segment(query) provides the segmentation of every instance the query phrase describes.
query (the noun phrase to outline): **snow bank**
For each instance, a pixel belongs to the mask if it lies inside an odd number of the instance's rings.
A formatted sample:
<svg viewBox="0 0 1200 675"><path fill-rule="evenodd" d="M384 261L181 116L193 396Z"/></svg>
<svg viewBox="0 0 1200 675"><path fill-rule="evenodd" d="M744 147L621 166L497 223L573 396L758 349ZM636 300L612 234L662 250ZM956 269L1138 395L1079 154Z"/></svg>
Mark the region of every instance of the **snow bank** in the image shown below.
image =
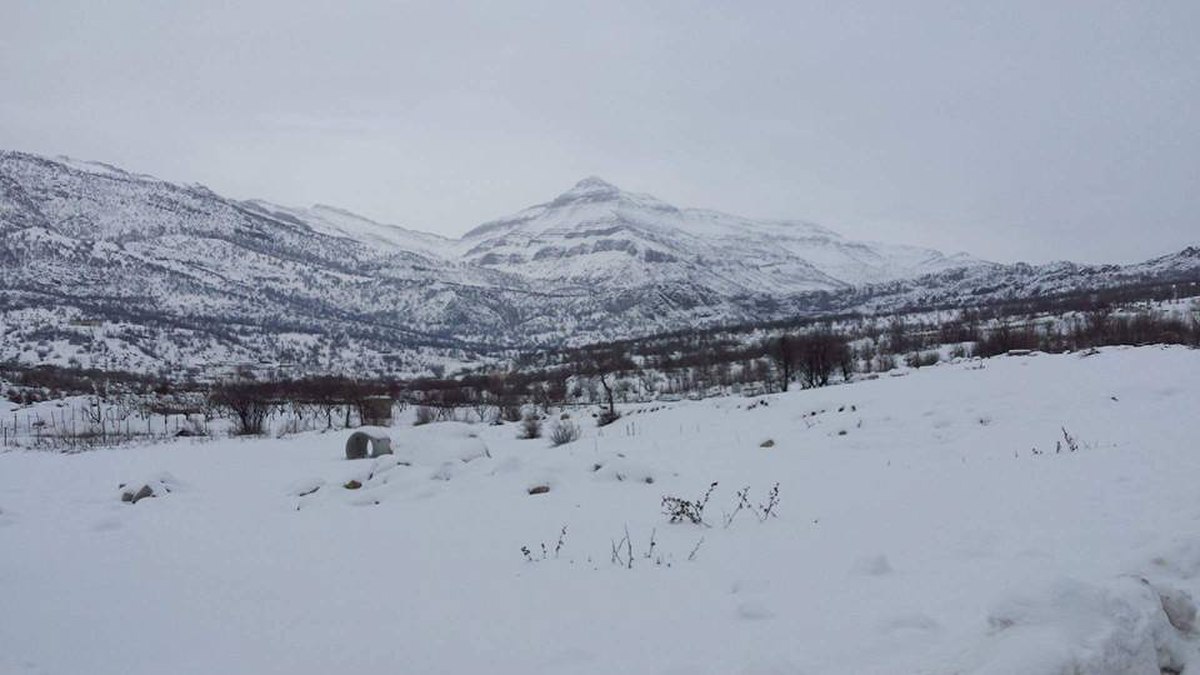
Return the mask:
<svg viewBox="0 0 1200 675"><path fill-rule="evenodd" d="M977 650L976 659L981 664L968 671L979 675L1086 673L1090 675L1161 675L1162 671L1181 672L1191 649L1184 644L1182 633L1171 624L1159 594L1144 580L1127 577L1102 586L1069 580L1059 581L1036 593L1015 596L998 605L987 617L990 634ZM1195 605L1184 608L1187 598L1176 595L1169 601L1176 612L1189 613L1194 617Z"/></svg>

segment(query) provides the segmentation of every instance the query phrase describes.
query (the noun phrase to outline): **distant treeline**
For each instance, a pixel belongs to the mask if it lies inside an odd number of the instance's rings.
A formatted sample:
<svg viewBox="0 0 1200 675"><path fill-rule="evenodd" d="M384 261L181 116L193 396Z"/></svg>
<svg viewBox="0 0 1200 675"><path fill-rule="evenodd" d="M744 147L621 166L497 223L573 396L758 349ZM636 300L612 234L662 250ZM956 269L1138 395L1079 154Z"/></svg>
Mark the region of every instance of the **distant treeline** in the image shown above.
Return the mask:
<svg viewBox="0 0 1200 675"><path fill-rule="evenodd" d="M344 425L371 417L372 399L419 407L418 421L452 418L457 414L474 414L480 421L522 418L522 409L604 404L611 413L614 403L735 393L752 394L784 390L791 386L818 387L864 374L888 371L901 365L918 368L949 358L994 355L1021 349L1057 352L1120 344L1175 344L1200 346L1200 323L1196 315L1197 301L1179 303L1183 311L1166 311L1162 302L1179 297L1200 297L1200 283L1127 287L957 310L877 317L849 314L663 335L580 347L543 350L520 355L507 366L444 377L402 380L335 377L259 380L248 375L217 383L173 382L144 375L53 367L21 368L11 364L0 368L0 378L10 382L8 398L22 403L71 394L105 395L114 391L166 396L183 392L204 393L210 406L238 419L240 428L253 433L273 407L285 405L321 416L332 427L336 415Z"/></svg>

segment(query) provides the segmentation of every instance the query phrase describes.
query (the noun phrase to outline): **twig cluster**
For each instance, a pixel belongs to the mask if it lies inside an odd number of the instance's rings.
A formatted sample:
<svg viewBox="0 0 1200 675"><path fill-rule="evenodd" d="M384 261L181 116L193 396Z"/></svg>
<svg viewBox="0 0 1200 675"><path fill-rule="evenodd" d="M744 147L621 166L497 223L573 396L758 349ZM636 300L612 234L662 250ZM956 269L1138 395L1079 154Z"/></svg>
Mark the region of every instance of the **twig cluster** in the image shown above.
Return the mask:
<svg viewBox="0 0 1200 675"><path fill-rule="evenodd" d="M1064 442L1065 442L1069 452L1076 452L1079 448L1079 442L1063 427L1061 427ZM1056 454L1062 453L1063 442L1056 442Z"/></svg>
<svg viewBox="0 0 1200 675"><path fill-rule="evenodd" d="M1055 450L1054 454L1061 454L1065 451L1069 453L1073 453L1077 452L1082 448L1091 447L1080 443L1078 439L1068 432L1064 427L1060 427L1062 434L1062 439L1055 442ZM1036 447L1032 447L1030 453L1035 456L1040 456L1047 453ZM1014 451L1014 456L1019 456L1018 452Z"/></svg>
<svg viewBox="0 0 1200 675"><path fill-rule="evenodd" d="M669 553L665 558L659 551L656 536L658 530L653 528L645 550L638 556L633 547L632 538L626 525L622 539L611 541L611 562L615 565L628 569L633 569L635 559L640 558L650 562L657 566L671 567L671 557ZM695 551L689 560L693 560Z"/></svg>
<svg viewBox="0 0 1200 675"><path fill-rule="evenodd" d="M528 562L537 562L546 560L552 557L558 559L564 546L567 533L567 527L565 524L561 529L557 540L552 550L548 548L545 542L540 542L540 557L534 557L534 551L527 546L522 545L520 551Z"/></svg>
<svg viewBox="0 0 1200 675"><path fill-rule="evenodd" d="M632 547L632 541L628 530L628 526L625 526L624 535L621 540L612 542L611 557L612 563L632 570L634 561L634 555Z"/></svg>
<svg viewBox="0 0 1200 675"><path fill-rule="evenodd" d="M668 516L670 523L690 522L694 524L708 525L704 521L704 511L710 498L718 483L714 481L702 497L695 500L689 500L673 496L663 496L662 501L663 513Z"/></svg>
<svg viewBox="0 0 1200 675"><path fill-rule="evenodd" d="M759 522L764 522L773 517L778 517L776 511L779 501L780 486L777 481L768 493L764 503L752 504L749 497L750 487L746 487L736 493L736 503L732 511L724 515L723 520L724 527L728 528L740 512L744 510L752 511Z"/></svg>

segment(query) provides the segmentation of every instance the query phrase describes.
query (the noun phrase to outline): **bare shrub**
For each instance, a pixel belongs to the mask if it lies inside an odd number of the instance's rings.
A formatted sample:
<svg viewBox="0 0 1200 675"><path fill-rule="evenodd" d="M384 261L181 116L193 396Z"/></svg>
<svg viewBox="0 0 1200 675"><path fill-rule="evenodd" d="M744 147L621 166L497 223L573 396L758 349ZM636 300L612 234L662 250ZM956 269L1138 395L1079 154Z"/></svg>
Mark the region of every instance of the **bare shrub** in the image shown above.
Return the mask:
<svg viewBox="0 0 1200 675"><path fill-rule="evenodd" d="M518 438L523 439L533 439L540 438L542 434L542 423L541 419L536 413L530 412L522 419Z"/></svg>
<svg viewBox="0 0 1200 675"><path fill-rule="evenodd" d="M765 503L761 503L756 506L751 503L749 497L750 490L749 485L736 493L736 502L733 510L725 515L723 519L724 527L728 528L740 512L744 510L752 511L760 522L764 522L773 517L778 517L776 511L779 501L779 483L775 483L767 495Z"/></svg>
<svg viewBox="0 0 1200 675"><path fill-rule="evenodd" d="M914 369L936 365L940 359L939 352L935 351L922 352L918 351L908 355L905 360L907 366Z"/></svg>
<svg viewBox="0 0 1200 675"><path fill-rule="evenodd" d="M620 417L620 414L614 410L604 409L597 415L597 426L603 427L613 423Z"/></svg>
<svg viewBox="0 0 1200 675"><path fill-rule="evenodd" d="M1017 349L1025 349L1034 350L1039 348L1039 342L1037 333L1032 327L1026 326L1015 328L1003 322L1000 326L988 332L976 345L976 354L983 357L988 357L1002 354Z"/></svg>
<svg viewBox="0 0 1200 675"><path fill-rule="evenodd" d="M275 384L266 382L235 381L221 383L213 387L209 395L210 402L214 407L230 412L234 420L234 433L238 435L260 435L264 433L264 423L275 407Z"/></svg>
<svg viewBox="0 0 1200 675"><path fill-rule="evenodd" d="M565 524L561 529L556 542L552 549L548 548L545 542L540 542L540 557L534 557L534 550L527 546L521 546L520 550L527 562L535 562L548 560L552 557L558 559L564 546L567 533L567 527Z"/></svg>
<svg viewBox="0 0 1200 675"><path fill-rule="evenodd" d="M714 481L709 487L702 497L695 500L689 500L673 496L663 496L662 501L663 514L668 516L670 523L689 522L696 524L705 524L703 515L709 500L718 483Z"/></svg>
<svg viewBox="0 0 1200 675"><path fill-rule="evenodd" d="M414 422L414 426L419 426L431 423L437 420L439 415L437 410L428 406L419 406L416 410L416 416Z"/></svg>
<svg viewBox="0 0 1200 675"><path fill-rule="evenodd" d="M579 426L569 420L559 420L552 426L550 437L551 445L555 447L570 443L579 439L581 435L581 431Z"/></svg>

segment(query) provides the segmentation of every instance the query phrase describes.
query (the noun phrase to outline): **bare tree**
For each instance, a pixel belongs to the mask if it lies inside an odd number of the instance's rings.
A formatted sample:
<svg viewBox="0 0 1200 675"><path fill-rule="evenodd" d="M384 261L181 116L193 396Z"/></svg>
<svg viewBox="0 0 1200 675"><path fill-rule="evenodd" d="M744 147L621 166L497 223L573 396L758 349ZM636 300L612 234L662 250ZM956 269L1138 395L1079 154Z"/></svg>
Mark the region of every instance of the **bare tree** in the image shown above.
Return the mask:
<svg viewBox="0 0 1200 675"><path fill-rule="evenodd" d="M822 329L796 338L795 351L798 369L806 387L820 387L828 384L835 369L841 367L844 374L852 369L852 364L848 364L851 358L849 346L843 338L826 329Z"/></svg>
<svg viewBox="0 0 1200 675"><path fill-rule="evenodd" d="M275 399L276 389L274 383L266 382L237 381L217 384L210 392L209 400L214 406L231 412L235 419L235 433L241 435L261 435L264 431L264 423L276 405Z"/></svg>
<svg viewBox="0 0 1200 675"><path fill-rule="evenodd" d="M607 404L607 408L603 410L598 418L598 426L605 426L617 420L619 416L615 409L613 388L608 382L608 373L599 373L598 380L604 390Z"/></svg>
<svg viewBox="0 0 1200 675"><path fill-rule="evenodd" d="M769 347L768 352L775 364L780 376L780 387L783 392L788 391L789 385L794 376L796 361L796 340L787 334L783 334L772 342Z"/></svg>

